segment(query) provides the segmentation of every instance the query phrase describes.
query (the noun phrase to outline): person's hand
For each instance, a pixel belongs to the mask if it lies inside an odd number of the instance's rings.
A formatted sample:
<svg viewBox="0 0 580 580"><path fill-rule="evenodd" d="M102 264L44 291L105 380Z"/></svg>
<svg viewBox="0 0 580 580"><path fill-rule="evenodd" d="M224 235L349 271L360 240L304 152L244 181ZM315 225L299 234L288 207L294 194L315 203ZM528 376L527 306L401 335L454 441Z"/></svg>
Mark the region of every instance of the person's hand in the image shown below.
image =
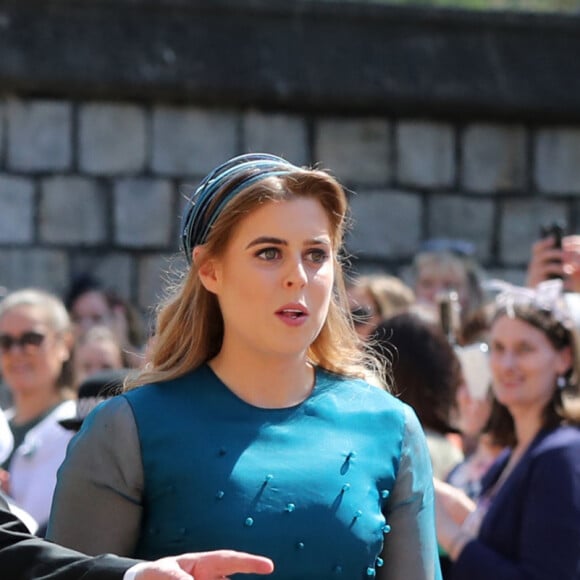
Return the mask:
<svg viewBox="0 0 580 580"><path fill-rule="evenodd" d="M446 550L456 537L458 532L468 515L475 510L475 503L461 490L436 478L434 480L437 537L439 544Z"/></svg>
<svg viewBox="0 0 580 580"><path fill-rule="evenodd" d="M550 237L539 239L532 246L532 254L528 266L526 284L529 288L534 288L540 283L552 277L564 277L564 252L560 249L554 248L554 237Z"/></svg>
<svg viewBox="0 0 580 580"><path fill-rule="evenodd" d="M465 529L466 519L475 512L476 505L464 492L434 477L436 524L437 540L439 545L449 556L452 560L456 560L465 545L474 538L473 534Z"/></svg>
<svg viewBox="0 0 580 580"><path fill-rule="evenodd" d="M138 580L194 580L222 580L233 574L243 573L248 574L269 574L274 570L273 562L268 558L251 554L229 550L218 550L216 551L185 554L178 556L168 557L152 562L143 562L130 569L134 574L133 579Z"/></svg>
<svg viewBox="0 0 580 580"><path fill-rule="evenodd" d="M434 484L436 508L446 512L447 515L458 525L462 525L468 515L475 510L476 506L475 502L468 497L462 490L434 477Z"/></svg>
<svg viewBox="0 0 580 580"><path fill-rule="evenodd" d="M566 290L572 292L580 292L580 235L574 235L572 236L567 236L563 238L563 267Z"/></svg>
<svg viewBox="0 0 580 580"><path fill-rule="evenodd" d="M9 472L3 469L0 469L0 490L6 494L6 495L10 495L10 476Z"/></svg>

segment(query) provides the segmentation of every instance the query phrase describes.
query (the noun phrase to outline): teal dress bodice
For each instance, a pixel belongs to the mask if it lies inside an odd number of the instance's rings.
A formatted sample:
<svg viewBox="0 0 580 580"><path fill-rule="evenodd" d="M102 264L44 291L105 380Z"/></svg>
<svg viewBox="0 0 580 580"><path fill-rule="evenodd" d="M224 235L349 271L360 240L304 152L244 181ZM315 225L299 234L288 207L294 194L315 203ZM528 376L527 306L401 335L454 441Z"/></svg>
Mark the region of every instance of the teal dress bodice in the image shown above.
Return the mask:
<svg viewBox="0 0 580 580"><path fill-rule="evenodd" d="M261 409L243 402L222 383L207 365L176 380L144 386L102 403L84 421L80 432L71 442L61 467L47 535L51 540L92 555L110 553L149 559L191 551L234 549L270 556L275 565L271 580L363 580L375 577L379 580L437 580L441 578L434 523L434 503L431 466L424 434L413 410L384 391L359 380L345 378L317 369L314 390L303 403L286 409ZM239 577L255 580L263 576Z"/></svg>
<svg viewBox="0 0 580 580"><path fill-rule="evenodd" d="M123 395L133 411L139 437L144 474L143 517L135 557L150 559L188 551L202 551L226 548L266 555L276 562L272 580L372 579L383 562L379 556L390 532L390 496L398 476L405 447L416 445L424 452L423 436L417 431L418 442L406 441L406 423L411 415L407 407L387 393L360 380L339 377L318 368L313 393L298 406L281 409L261 409L248 404L234 395L206 365L173 381L141 387ZM417 465L424 473L411 475L409 493L424 493L429 516L422 525L432 526L431 471L427 460ZM423 531L428 543L434 544L431 529ZM439 576L433 563L433 577Z"/></svg>

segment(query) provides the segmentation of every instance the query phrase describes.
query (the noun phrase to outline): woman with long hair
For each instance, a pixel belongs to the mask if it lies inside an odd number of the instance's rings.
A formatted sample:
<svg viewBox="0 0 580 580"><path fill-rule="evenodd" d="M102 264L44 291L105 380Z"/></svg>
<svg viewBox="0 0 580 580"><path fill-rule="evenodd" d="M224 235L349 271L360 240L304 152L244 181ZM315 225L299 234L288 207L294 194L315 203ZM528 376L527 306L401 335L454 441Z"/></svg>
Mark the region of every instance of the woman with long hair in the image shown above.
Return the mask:
<svg viewBox="0 0 580 580"><path fill-rule="evenodd" d="M498 457L485 476L477 503L472 502L460 491L446 484L436 482L438 539L453 561L452 580L481 580L491 578L527 580L577 579L580 568L580 410L578 394L579 362L576 332L565 306L560 279L540 283L535 290L504 285L496 300L496 310L489 332L490 360L494 395L507 414L512 426L513 444Z"/></svg>
<svg viewBox="0 0 580 580"><path fill-rule="evenodd" d="M326 172L296 167L283 159L265 154L250 154L229 161L213 170L202 182L184 216L181 241L190 266L183 281L160 309L148 367L127 383L126 393L105 403L85 420L61 471L48 535L54 540L91 553L110 551L149 559L186 550L238 549L268 556L275 562L274 578L312 580L347 578L431 579L440 577L434 526L432 475L423 433L412 410L382 389L365 381L370 364L350 318L339 259L347 215L347 200L342 186Z"/></svg>

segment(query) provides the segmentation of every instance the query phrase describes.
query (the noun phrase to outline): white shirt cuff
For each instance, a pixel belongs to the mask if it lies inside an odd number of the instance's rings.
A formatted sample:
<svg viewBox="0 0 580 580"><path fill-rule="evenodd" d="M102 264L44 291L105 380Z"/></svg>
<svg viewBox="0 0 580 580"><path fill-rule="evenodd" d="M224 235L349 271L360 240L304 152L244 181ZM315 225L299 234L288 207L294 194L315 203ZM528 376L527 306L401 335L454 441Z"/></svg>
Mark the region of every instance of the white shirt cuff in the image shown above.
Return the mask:
<svg viewBox="0 0 580 580"><path fill-rule="evenodd" d="M135 580L136 576L140 569L144 565L140 564L136 564L130 568L126 571L123 577L123 580Z"/></svg>

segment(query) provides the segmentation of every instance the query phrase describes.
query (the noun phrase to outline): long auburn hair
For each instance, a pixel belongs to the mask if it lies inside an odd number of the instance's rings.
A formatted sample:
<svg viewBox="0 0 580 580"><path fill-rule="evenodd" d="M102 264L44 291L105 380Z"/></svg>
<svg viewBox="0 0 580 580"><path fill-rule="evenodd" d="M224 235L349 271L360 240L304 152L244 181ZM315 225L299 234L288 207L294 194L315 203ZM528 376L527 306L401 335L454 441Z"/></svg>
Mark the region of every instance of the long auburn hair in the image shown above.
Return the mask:
<svg viewBox="0 0 580 580"><path fill-rule="evenodd" d="M354 328L349 312L341 263L344 258L340 253L348 220L348 205L345 191L335 178L325 171L310 169L298 169L287 174L264 177L236 194L225 206L212 226L204 246L205 250L203 260L218 258L223 255L237 225L263 204L299 198L309 198L319 201L330 221L335 277L333 292L326 320L318 336L310 346L307 355L312 364L341 375L365 378L378 375L381 367L365 349ZM224 324L217 297L203 287L198 274L200 265L193 262L181 281L169 288L167 297L158 307L155 337L150 353L148 365L135 375L128 377L125 382L126 391L144 384L166 381L182 376L215 357L222 347Z"/></svg>

